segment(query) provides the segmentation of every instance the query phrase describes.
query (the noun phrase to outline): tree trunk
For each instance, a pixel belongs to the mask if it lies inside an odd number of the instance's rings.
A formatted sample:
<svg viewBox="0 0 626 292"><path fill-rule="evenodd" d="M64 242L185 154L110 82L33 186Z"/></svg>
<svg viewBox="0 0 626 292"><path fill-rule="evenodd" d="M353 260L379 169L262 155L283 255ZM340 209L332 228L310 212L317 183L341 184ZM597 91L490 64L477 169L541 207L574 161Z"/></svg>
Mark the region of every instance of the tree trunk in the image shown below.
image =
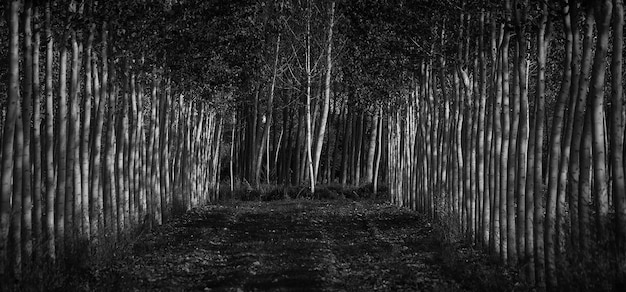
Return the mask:
<svg viewBox="0 0 626 292"><path fill-rule="evenodd" d="M89 34L84 47L84 69L85 79L84 92L82 104L83 113L82 114L82 126L80 152L82 192L82 209L81 220L83 224L82 229L86 238L90 238L90 230L92 217L90 215L90 207L95 203L91 200L94 196L89 193L90 153L91 122L93 90L93 81L92 76L93 72L92 63L92 53L95 28L95 24L90 24Z"/></svg>
<svg viewBox="0 0 626 292"><path fill-rule="evenodd" d="M69 114L69 123L68 128L69 132L68 145L69 143L68 164L68 177L69 181L67 194L69 195L66 202L66 212L72 214L71 217L66 214L66 229L71 228L69 231L73 238L82 237L81 230L82 223L81 219L82 209L81 175L79 149L80 151L80 113L78 95L80 89L78 77L80 69L79 54L79 48L77 40L76 32L72 29L71 34L72 57L71 70Z"/></svg>
<svg viewBox="0 0 626 292"><path fill-rule="evenodd" d="M45 201L42 198L42 181L43 177L42 160L41 130L42 126L41 100L40 85L40 63L41 25L40 13L39 7L34 7L33 13L34 23L33 46L33 62L32 66L33 70L33 102L34 106L33 117L33 155L33 172L34 176L33 181L33 243L35 246L34 262L41 262L43 251L43 239L42 235L43 215L42 206Z"/></svg>
<svg viewBox="0 0 626 292"><path fill-rule="evenodd" d="M569 227L570 235L569 241L573 252L578 251L578 242L577 238L579 237L578 226L577 204L578 198L574 198L572 193L578 193L578 187L572 189L568 187L568 178L569 168L572 160L580 161L578 155L571 156L574 127L576 116L576 109L578 105L578 99L579 81L580 75L578 67L580 63L580 35L578 25L577 26L579 17L577 4L572 0L568 0L569 9L570 31L572 35L572 59L570 63L571 69L569 95L568 114L565 137L563 143L563 157L568 159L560 160L559 181L557 200L557 214L564 214L566 203L569 207L570 218ZM557 222L556 229L556 234L561 234L563 228L568 228L565 224L565 216L561 216L561 222ZM565 243L562 239L559 244L564 245ZM565 203L566 198L567 194L569 202Z"/></svg>
<svg viewBox="0 0 626 292"><path fill-rule="evenodd" d="M267 116L264 131L261 140L259 144L256 157L255 168L255 185L260 185L260 174L262 166L263 157L264 152L269 141L269 137L271 124L273 119L273 103L274 99L278 66L280 49L281 36L280 32L276 38L275 55L273 69L272 81L270 87L270 91L268 103L267 108L268 113ZM267 158L268 162L270 160L269 155ZM269 173L269 167L266 171Z"/></svg>
<svg viewBox="0 0 626 292"><path fill-rule="evenodd" d="M571 225L572 231L571 231L573 246L576 247L580 242L580 254L583 254L588 246L589 235L589 230L588 222L582 222L586 220L588 206L580 200L587 198L586 194L580 193L584 188L584 180L588 179L586 173L583 173L585 164L589 162L584 159L590 159L590 153L580 152L584 151L586 135L587 126L585 126L588 88L589 88L589 75L591 71L593 36L593 29L595 21L594 13L592 8L588 7L586 13L586 17L584 29L584 39L583 43L581 65L579 79L572 83L573 87L578 87L578 91L576 94L576 110L572 127L571 158L568 169L568 183L567 188L570 192L569 198L570 200ZM571 7L575 10L575 4ZM576 13L572 12L576 18Z"/></svg>
<svg viewBox="0 0 626 292"><path fill-rule="evenodd" d="M598 241L601 246L606 245L609 237L608 230L608 214L609 210L608 189L608 172L606 168L607 164L606 145L604 101L604 94L606 63L606 58L608 50L609 35L612 6L611 0L599 0L595 8L597 33L596 42L595 54L591 77L589 93L589 97L591 101L591 109L593 124L592 130L593 138L593 193L595 200Z"/></svg>
<svg viewBox="0 0 626 292"><path fill-rule="evenodd" d="M537 67L538 65L536 96L535 139L534 160L534 193L535 197L534 212L534 242L536 265L536 280L539 287L545 287L546 282L545 273L544 240L544 221L545 211L543 171L543 152L545 109L545 78L548 38L548 5L544 2L542 10L542 16L539 25L539 29L537 37Z"/></svg>
<svg viewBox="0 0 626 292"><path fill-rule="evenodd" d="M310 190L313 195L315 192L315 174L313 166L312 153L312 131L311 108L311 80L312 76L311 63L311 30L310 26L311 22L311 0L307 0L307 12L308 16L307 18L306 41L306 75L307 77L306 90L306 149L307 167L309 170Z"/></svg>
<svg viewBox="0 0 626 292"><path fill-rule="evenodd" d="M374 165L374 169L372 181L373 183L373 193L377 195L378 185L378 181L380 170L380 164L383 150L382 148L383 142L382 144L383 136L382 134L383 130L383 123L382 110L382 106L379 106L377 111L377 115L376 115L378 119L377 124L377 136L375 137L376 143L376 151Z"/></svg>
<svg viewBox="0 0 626 292"><path fill-rule="evenodd" d="M332 45L334 21L335 2L334 0L330 2L329 23L326 47L326 63L325 86L324 98L319 127L316 136L316 140L314 156L314 166L313 176L316 180L319 176L319 167L324 139L327 126L327 122L330 105L331 83L332 61Z"/></svg>
<svg viewBox="0 0 626 292"><path fill-rule="evenodd" d="M556 289L557 285L557 279L556 275L557 267L556 256L557 250L557 245L560 236L556 232L556 224L560 219L557 213L557 207L558 177L560 165L560 161L567 158L563 156L561 139L563 135L563 128L565 117L565 111L570 91L572 51L572 40L571 27L569 19L569 7L565 4L562 9L564 21L565 37L565 54L563 66L564 70L562 77L560 90L552 121L552 125L550 141L550 153L548 185L548 191L546 201L546 215L544 235L545 249L545 259L547 275L547 283L549 289Z"/></svg>
<svg viewBox="0 0 626 292"><path fill-rule="evenodd" d="M501 228L502 252L501 256L504 262L508 262L514 266L517 261L515 231L514 192L514 179L509 172L515 172L514 161L510 160L511 157L509 152L515 148L516 139L511 137L516 134L515 124L511 124L511 105L517 102L510 93L509 78L510 80L509 63L509 47L511 34L509 29L505 29L501 46L502 72L503 126L503 140L501 156L501 172L502 179L501 184L501 211L503 215L501 222L503 228ZM511 0L505 0L505 12L507 24L511 22ZM515 109L513 114L516 114Z"/></svg>
<svg viewBox="0 0 626 292"><path fill-rule="evenodd" d="M616 215L616 231L618 247L623 257L626 252L626 180L624 177L624 161L622 148L624 150L624 120L622 113L624 99L623 90L623 77L622 73L623 63L623 47L624 37L623 33L624 23L624 5L623 0L613 0L613 19L612 23L613 31L613 40L611 68L612 103L611 120L613 125L611 129L611 163L613 179L613 200L615 205Z"/></svg>
<svg viewBox="0 0 626 292"><path fill-rule="evenodd" d="M106 88L107 81L105 78L106 72L104 69L106 62L106 55L102 54L103 68L102 86L99 78L97 60L94 56L92 60L92 71L94 87L94 96L98 101L95 105L95 126L93 132L93 139L91 143L91 160L90 162L91 168L89 192L90 210L90 230L93 235L98 235L104 226L104 220L102 211L103 205L103 187L101 181L104 182L101 178L102 172L102 157L101 153L103 138L104 118L106 101L108 98ZM92 29L96 28L92 23Z"/></svg>
<svg viewBox="0 0 626 292"><path fill-rule="evenodd" d="M24 185L28 183L24 179L24 159L25 155L24 142L24 137L22 113L20 112L15 123L15 138L14 173L13 180L12 211L10 231L11 236L11 240L9 252L10 273L14 274L17 278L21 278L22 254L24 248L22 240L22 221L23 207L22 203L25 195L24 189ZM21 102L18 99L18 109Z"/></svg>
<svg viewBox="0 0 626 292"><path fill-rule="evenodd" d="M366 171L365 179L365 183L372 183L374 178L374 167L377 141L378 133L377 134L378 128L378 110L376 110L376 114L372 115L371 124L370 138L369 143L367 154Z"/></svg>
<svg viewBox="0 0 626 292"><path fill-rule="evenodd" d="M47 41L46 48L46 66L45 89L46 93L45 108L45 139L44 143L45 147L45 171L46 175L45 180L45 208L44 247L44 253L51 259L55 259L56 252L55 249L55 217L55 199L56 177L54 159L54 108L53 85L53 37L51 29L51 0L47 0L45 8L45 37Z"/></svg>
<svg viewBox="0 0 626 292"><path fill-rule="evenodd" d="M488 154L488 150L486 147L486 133L488 130L486 123L487 89L487 66L485 58L485 49L484 45L485 37L484 29L485 23L485 12L482 10L480 18L480 37L478 42L479 46L479 50L478 54L480 70L479 93L478 127L477 154L477 190L482 199L481 206L481 214L480 218L481 222L481 243L484 245L488 244L489 232L488 233L489 217L489 207L488 192L486 183L488 180L485 167L486 158Z"/></svg>
<svg viewBox="0 0 626 292"><path fill-rule="evenodd" d="M39 193L32 193L33 181L32 179L33 175L31 167L32 163L31 156L37 149L31 149L31 121L33 90L33 76L32 17L33 4L31 0L26 0L24 6L22 15L24 31L24 54L23 87L24 93L22 103L23 150L23 193L21 226L23 255L24 259L24 264L30 264L32 259L33 241L32 243L33 221L32 207L33 205L33 195L39 197ZM34 105L39 108L39 103Z"/></svg>
<svg viewBox="0 0 626 292"><path fill-rule="evenodd" d="M67 203L66 190L68 182L67 175L67 159L68 147L67 143L68 139L68 131L67 127L68 123L68 97L66 85L67 83L67 50L66 46L67 36L64 34L60 43L61 47L59 65L59 89L57 122L56 151L58 159L57 166L57 190L56 195L55 230L58 248L57 252L63 251L66 234L65 228L66 216L70 216L66 212L65 204Z"/></svg>

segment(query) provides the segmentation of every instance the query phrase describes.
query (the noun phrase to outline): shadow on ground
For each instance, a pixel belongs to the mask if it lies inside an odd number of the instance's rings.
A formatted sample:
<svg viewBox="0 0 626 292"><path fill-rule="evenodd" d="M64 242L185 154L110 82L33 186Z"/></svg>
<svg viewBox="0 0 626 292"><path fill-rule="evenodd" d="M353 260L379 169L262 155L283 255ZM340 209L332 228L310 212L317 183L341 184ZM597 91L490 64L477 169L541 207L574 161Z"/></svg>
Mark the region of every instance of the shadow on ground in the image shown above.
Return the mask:
<svg viewBox="0 0 626 292"><path fill-rule="evenodd" d="M164 290L185 291L380 291L460 291L481 288L450 273L450 268L440 264L442 248L430 223L418 214L377 201L350 201L288 200L268 202L232 202L217 206L207 206L193 210L182 217L138 239L128 254L106 269L97 271L86 288L95 290L142 291ZM515 286L510 285L502 290L509 290Z"/></svg>

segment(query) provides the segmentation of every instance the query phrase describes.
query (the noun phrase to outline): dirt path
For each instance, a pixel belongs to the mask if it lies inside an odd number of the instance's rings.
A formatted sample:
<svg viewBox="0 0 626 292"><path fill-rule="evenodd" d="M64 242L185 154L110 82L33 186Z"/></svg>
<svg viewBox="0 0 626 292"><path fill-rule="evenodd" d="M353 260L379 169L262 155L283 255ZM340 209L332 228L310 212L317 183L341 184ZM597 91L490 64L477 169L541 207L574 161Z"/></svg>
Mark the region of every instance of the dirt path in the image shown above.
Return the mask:
<svg viewBox="0 0 626 292"><path fill-rule="evenodd" d="M437 248L431 225L415 213L381 203L345 201L282 201L269 203L251 202L240 202L222 206L209 206L196 210L148 235L139 238L130 255L115 265L104 282L96 284L102 289L122 291L146 290L249 291L262 290L285 291L460 291L463 287L448 276L438 264L435 255Z"/></svg>

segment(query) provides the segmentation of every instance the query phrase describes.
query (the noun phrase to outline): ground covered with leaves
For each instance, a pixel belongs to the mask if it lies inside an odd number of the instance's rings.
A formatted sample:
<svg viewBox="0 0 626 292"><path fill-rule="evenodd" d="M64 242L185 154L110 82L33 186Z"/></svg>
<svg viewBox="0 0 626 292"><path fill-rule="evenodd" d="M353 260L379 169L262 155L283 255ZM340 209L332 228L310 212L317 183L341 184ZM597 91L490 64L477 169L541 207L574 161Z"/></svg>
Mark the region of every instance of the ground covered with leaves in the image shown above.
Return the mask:
<svg viewBox="0 0 626 292"><path fill-rule="evenodd" d="M91 271L90 282L82 287L91 290L132 291L172 290L177 291L294 291L453 291L476 290L520 290L512 275L466 248L442 244L435 225L417 213L395 207L381 201L324 200L285 200L269 202L233 202L194 209L178 219L136 239L124 256L101 268Z"/></svg>

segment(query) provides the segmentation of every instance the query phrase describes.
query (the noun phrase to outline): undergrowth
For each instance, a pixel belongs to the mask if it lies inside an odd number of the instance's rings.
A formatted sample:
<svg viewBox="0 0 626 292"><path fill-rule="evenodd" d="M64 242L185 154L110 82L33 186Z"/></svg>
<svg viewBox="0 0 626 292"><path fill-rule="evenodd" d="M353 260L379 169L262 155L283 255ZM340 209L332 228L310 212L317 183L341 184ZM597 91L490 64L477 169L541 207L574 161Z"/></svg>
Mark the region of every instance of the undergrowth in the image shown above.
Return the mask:
<svg viewBox="0 0 626 292"><path fill-rule="evenodd" d="M443 268L444 272L456 280L466 289L474 291L532 291L533 289L524 283L520 278L515 268L503 266L496 257L487 254L482 250L476 247L473 239L463 232L458 213L454 213L453 203L446 194L435 196L436 217L433 219L435 236L440 248L434 259Z"/></svg>
<svg viewBox="0 0 626 292"><path fill-rule="evenodd" d="M129 255L130 248L145 229L138 228L133 231L115 237L109 232L91 239L92 240L73 238L65 240L66 247L61 251L57 251L54 259L48 255L41 255L45 259L36 264L24 264L20 273L16 275L6 275L0 278L0 291L93 291L89 284L103 280L111 275L107 271L111 269L114 263Z"/></svg>
<svg viewBox="0 0 626 292"><path fill-rule="evenodd" d="M453 277L467 289L477 291L532 291L545 289L535 287L525 279L525 271L529 262L523 262L516 266L510 266L504 265L496 253L489 254L486 248L479 247L476 243L480 241L473 238L463 231L458 214L454 212L453 203L446 194L435 196L436 217L433 219L435 236L441 247L435 260L439 261L444 270ZM578 256L565 256L557 266L556 274L558 285L554 290L561 291L626 291L626 257L617 255L616 248L608 245L604 247L594 246L588 247L588 251L583 253L577 252ZM568 234L563 234L564 242L572 242ZM568 244L560 254L566 254L565 250L574 248Z"/></svg>
<svg viewBox="0 0 626 292"><path fill-rule="evenodd" d="M346 199L351 200L369 199L380 200L389 200L389 195L386 186L380 186L376 193L373 192L373 184L369 183L358 186L344 186L335 183L316 186L315 192L311 193L309 186L297 186L275 185L262 184L256 187L251 187L245 180L239 187L232 191L226 186L220 187L220 200L227 201L233 200L248 201L270 201L296 199L338 200L342 200Z"/></svg>

